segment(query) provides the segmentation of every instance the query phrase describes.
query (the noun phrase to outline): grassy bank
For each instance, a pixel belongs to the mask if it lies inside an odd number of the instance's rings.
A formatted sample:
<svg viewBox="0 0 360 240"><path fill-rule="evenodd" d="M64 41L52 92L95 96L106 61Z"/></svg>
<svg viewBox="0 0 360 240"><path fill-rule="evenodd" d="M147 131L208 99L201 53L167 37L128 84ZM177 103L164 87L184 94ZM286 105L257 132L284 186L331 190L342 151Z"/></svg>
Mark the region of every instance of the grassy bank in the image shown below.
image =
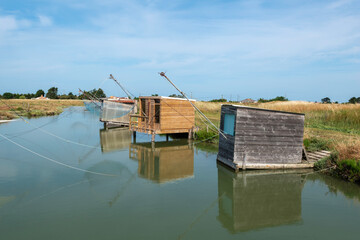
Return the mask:
<svg viewBox="0 0 360 240"><path fill-rule="evenodd" d="M313 103L298 101L288 101L286 102L275 102L251 104L247 106L283 111L302 113L306 114L305 116L304 144L309 151L324 150L329 150L334 153L331 158L326 159L317 165L318 169L332 167L332 174L353 182L360 182L360 104L329 104ZM197 107L202 111L219 127L221 103L197 102ZM198 133L198 140L204 140L216 134L216 132L210 130L197 114L196 122L200 129ZM214 137L211 141L216 142L218 138Z"/></svg>
<svg viewBox="0 0 360 240"><path fill-rule="evenodd" d="M71 106L82 106L83 102L80 100L43 100L15 99L7 100L1 99L0 104L0 120L8 120L18 118L18 115L26 117L31 117L48 116L60 114L64 108Z"/></svg>

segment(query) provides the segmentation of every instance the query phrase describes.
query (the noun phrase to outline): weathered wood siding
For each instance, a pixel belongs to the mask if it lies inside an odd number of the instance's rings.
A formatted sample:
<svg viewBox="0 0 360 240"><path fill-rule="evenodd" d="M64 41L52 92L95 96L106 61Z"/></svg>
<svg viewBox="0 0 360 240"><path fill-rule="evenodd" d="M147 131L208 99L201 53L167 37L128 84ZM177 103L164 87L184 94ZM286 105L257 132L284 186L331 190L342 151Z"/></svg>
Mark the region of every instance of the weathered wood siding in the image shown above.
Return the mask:
<svg viewBox="0 0 360 240"><path fill-rule="evenodd" d="M194 109L190 103L186 100L182 100L162 98L160 104L161 102L160 109L160 127L161 131L172 129L172 130L181 129L192 129L195 125L195 113Z"/></svg>
<svg viewBox="0 0 360 240"><path fill-rule="evenodd" d="M254 164L258 163L269 164L300 163L302 156L302 149L304 126L304 115L300 114L290 113L249 108L238 107L237 110L235 133L235 141L234 158L236 163L243 163L244 160L246 164Z"/></svg>
<svg viewBox="0 0 360 240"><path fill-rule="evenodd" d="M232 162L236 159L234 159L235 145L235 136L233 136L226 134L226 140L222 134L220 134L219 137L219 149L218 158L219 160ZM236 115L237 113L237 109L235 108L236 107L223 105L221 109L220 130L224 128L224 118L225 114L231 114Z"/></svg>

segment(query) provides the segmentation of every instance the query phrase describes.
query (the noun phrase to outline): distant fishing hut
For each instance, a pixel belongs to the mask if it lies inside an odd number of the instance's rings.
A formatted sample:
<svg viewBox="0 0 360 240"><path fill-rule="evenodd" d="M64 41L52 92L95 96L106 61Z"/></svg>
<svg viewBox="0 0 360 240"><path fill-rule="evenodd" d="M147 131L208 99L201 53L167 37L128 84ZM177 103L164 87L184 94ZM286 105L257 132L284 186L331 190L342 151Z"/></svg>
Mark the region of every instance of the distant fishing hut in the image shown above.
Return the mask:
<svg viewBox="0 0 360 240"><path fill-rule="evenodd" d="M102 99L102 110L100 116L100 121L104 123L104 127L106 128L113 127L129 126L130 116L130 114L133 114L137 112L137 101L132 99L121 97L123 98L115 97L111 97L106 99Z"/></svg>
<svg viewBox="0 0 360 240"><path fill-rule="evenodd" d="M219 151L217 160L236 170L241 169L257 169L280 168L307 168L313 166L308 163L302 163L302 153L304 125L304 114L295 113L248 107L236 105L222 105L221 110L221 117L220 128L225 135L220 134L219 143Z"/></svg>
<svg viewBox="0 0 360 240"><path fill-rule="evenodd" d="M155 134L165 134L188 133L189 138L192 138L192 135L195 130L195 110L187 99L158 96L152 96L150 97L139 97L139 114L135 115L130 115L130 129L134 134L134 139L136 136L136 132L140 132L150 134L152 135L152 142L155 142ZM189 100L193 102L196 100Z"/></svg>

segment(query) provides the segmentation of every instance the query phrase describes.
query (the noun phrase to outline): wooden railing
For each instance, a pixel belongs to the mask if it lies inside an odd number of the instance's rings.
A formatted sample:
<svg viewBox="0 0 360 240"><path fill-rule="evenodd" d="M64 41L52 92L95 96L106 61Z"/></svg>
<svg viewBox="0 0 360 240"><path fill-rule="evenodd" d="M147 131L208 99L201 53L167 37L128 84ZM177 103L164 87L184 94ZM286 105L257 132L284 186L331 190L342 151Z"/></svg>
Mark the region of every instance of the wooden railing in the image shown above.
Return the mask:
<svg viewBox="0 0 360 240"><path fill-rule="evenodd" d="M134 128L138 128L139 127L139 123L138 119L140 118L147 119L147 117L135 114L130 114L130 120L129 125L130 129ZM136 121L133 120L133 118L136 118Z"/></svg>

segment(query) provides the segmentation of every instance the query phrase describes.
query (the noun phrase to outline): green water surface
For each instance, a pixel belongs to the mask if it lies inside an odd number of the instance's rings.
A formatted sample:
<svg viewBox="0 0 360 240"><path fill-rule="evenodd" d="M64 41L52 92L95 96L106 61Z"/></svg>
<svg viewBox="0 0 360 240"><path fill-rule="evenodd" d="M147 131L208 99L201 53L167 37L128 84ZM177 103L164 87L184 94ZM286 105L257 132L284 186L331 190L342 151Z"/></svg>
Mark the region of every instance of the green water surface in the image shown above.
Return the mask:
<svg viewBox="0 0 360 240"><path fill-rule="evenodd" d="M16 143L0 138L0 239L84 239L88 240L97 239L327 239L359 239L360 201L360 186L318 174L311 174L307 171L247 171L236 174L216 162L216 146L190 143L185 140L171 139L167 142L164 136L157 136L155 147L150 143L151 137L144 134L137 134L136 144L127 130L116 129L104 130L96 115L86 111L81 107L73 107L58 116L32 119L27 124L21 120L0 125L0 133ZM66 141L66 139L79 143L78 145Z"/></svg>

